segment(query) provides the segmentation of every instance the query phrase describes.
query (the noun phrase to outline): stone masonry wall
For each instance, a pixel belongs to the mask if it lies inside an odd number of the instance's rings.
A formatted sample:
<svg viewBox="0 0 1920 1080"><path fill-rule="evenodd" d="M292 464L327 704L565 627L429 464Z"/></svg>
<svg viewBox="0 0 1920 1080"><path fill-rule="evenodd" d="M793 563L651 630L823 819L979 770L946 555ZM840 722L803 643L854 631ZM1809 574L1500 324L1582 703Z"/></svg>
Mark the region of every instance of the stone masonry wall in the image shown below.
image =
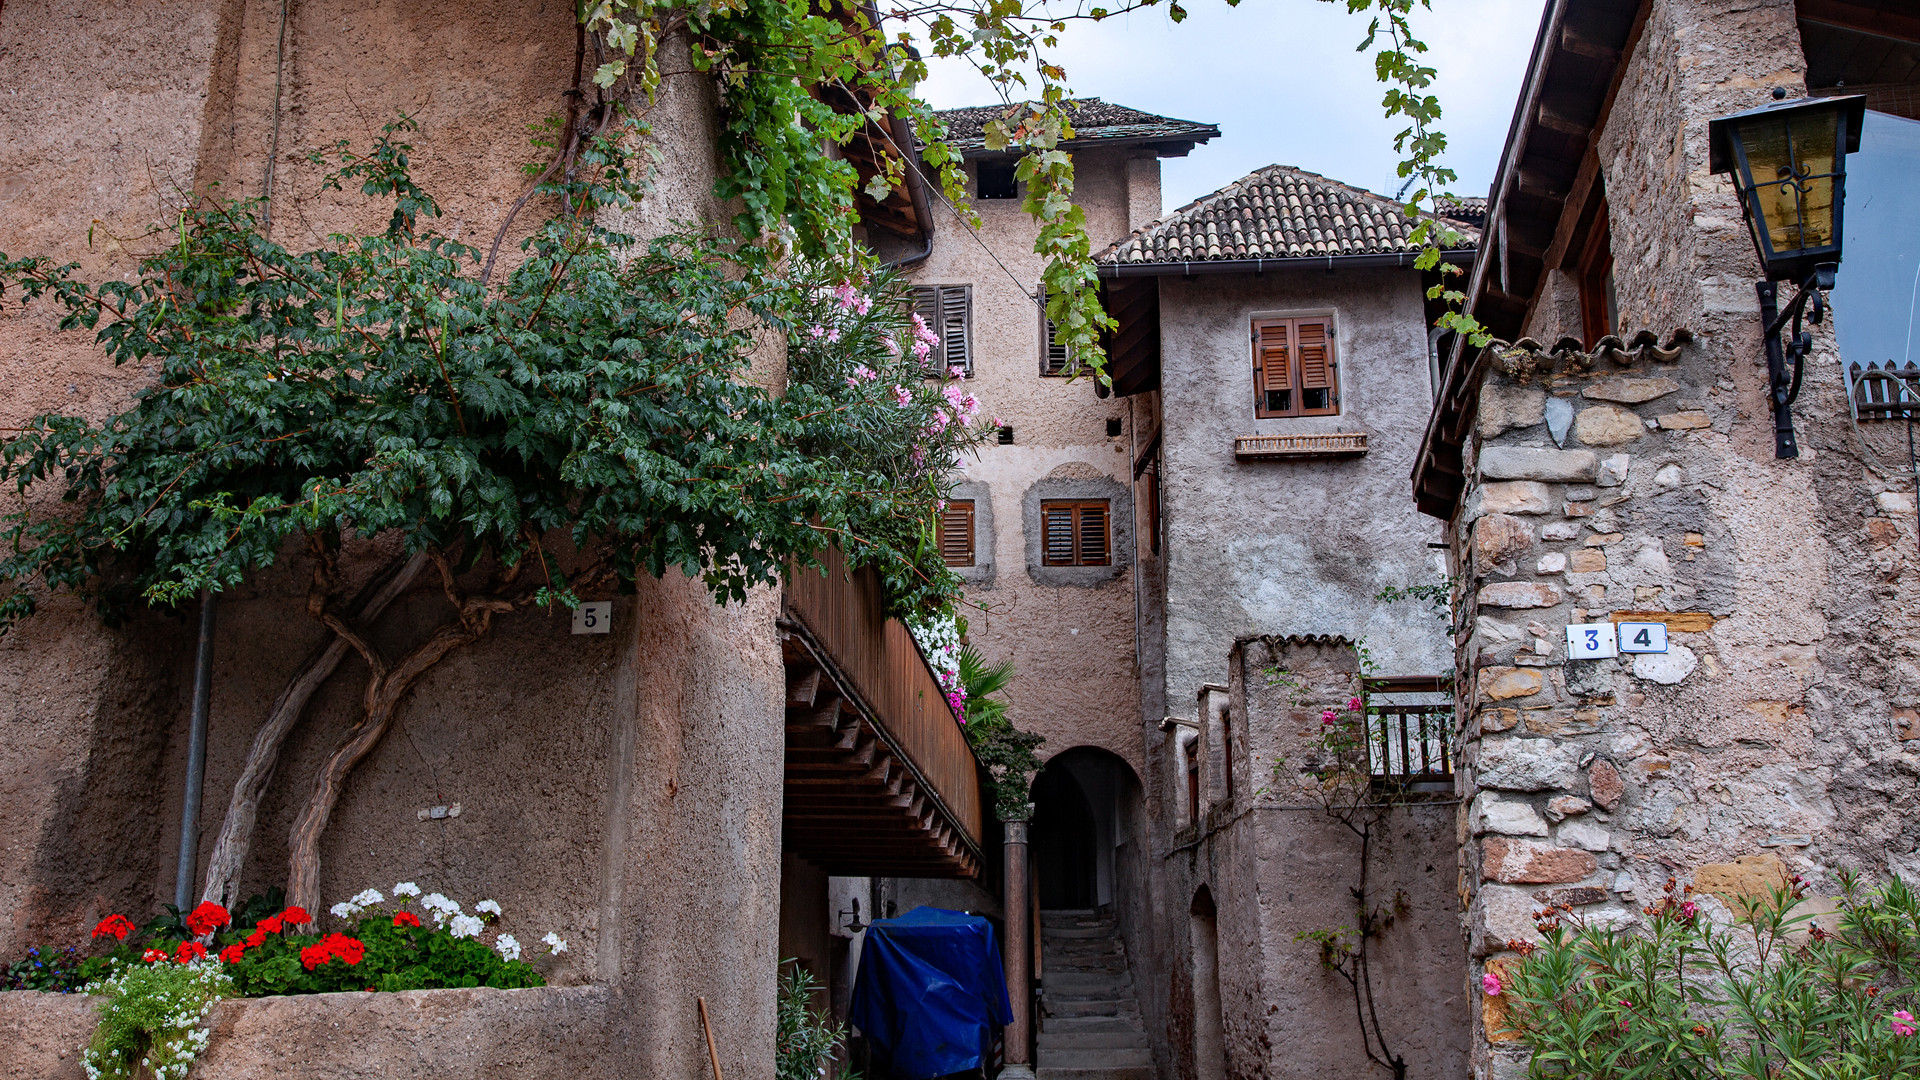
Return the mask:
<svg viewBox="0 0 1920 1080"><path fill-rule="evenodd" d="M1690 328L1696 337L1677 360L1488 375L1469 455L1470 492L1452 532L1460 589L1459 694L1470 711L1463 751L1460 884L1473 958L1498 958L1510 939L1533 939L1532 913L1541 901L1570 902L1587 920L1628 925L1671 875L1721 898L1802 875L1818 895L1843 867L1877 878L1920 870L1913 821L1919 628L1911 487L1879 477L1862 462L1850 429L1831 325L1813 328L1816 345L1795 412L1802 457L1775 461L1754 281L1760 276L1730 183L1708 173L1707 121L1764 103L1774 85L1801 94L1803 65L1791 1L1658 0L1597 146L1610 207L1617 289L1624 330ZM1564 626L1625 618L1667 623L1669 653L1567 662ZM1474 1057L1475 1076L1519 1077L1525 1064L1500 1034L1498 999L1484 999ZM1542 300L1525 334L1546 342L1569 330L1566 306Z"/></svg>

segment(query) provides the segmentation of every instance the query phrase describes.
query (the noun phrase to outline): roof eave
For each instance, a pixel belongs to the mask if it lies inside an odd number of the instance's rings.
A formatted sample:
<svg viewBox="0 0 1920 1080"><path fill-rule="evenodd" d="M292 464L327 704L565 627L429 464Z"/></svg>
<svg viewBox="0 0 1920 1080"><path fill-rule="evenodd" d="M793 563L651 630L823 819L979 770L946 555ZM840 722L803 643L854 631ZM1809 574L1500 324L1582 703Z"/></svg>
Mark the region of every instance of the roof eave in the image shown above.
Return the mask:
<svg viewBox="0 0 1920 1080"><path fill-rule="evenodd" d="M1412 268L1420 256L1421 252L1389 252L1352 255L1327 255L1273 258L1136 262L1100 261L1095 270L1099 277L1109 279L1155 276L1192 276L1203 274L1259 273L1292 269L1311 269ZM1474 260L1476 248L1461 248L1442 251L1442 261L1454 265L1468 265Z"/></svg>

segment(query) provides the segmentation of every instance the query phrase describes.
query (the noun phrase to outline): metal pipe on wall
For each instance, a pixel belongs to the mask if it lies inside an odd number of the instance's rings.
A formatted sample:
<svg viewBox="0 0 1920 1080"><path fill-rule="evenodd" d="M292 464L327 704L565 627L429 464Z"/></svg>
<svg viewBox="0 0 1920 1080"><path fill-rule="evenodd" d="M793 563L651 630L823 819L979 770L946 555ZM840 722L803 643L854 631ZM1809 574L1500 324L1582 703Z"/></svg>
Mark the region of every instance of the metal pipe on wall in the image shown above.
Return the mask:
<svg viewBox="0 0 1920 1080"><path fill-rule="evenodd" d="M199 630L194 669L194 682L190 716L187 769L180 833L180 841L175 888L175 907L184 912L189 910L197 868L198 826L202 799L210 696L217 593L203 588L201 595Z"/></svg>

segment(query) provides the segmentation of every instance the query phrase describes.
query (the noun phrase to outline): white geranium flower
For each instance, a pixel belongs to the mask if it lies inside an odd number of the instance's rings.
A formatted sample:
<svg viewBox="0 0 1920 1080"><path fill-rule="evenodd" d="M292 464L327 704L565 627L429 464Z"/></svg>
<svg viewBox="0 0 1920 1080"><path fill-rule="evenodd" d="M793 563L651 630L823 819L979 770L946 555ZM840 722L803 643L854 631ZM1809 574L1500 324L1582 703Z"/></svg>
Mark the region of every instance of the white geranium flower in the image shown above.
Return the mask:
<svg viewBox="0 0 1920 1080"><path fill-rule="evenodd" d="M412 882L402 882L395 885L393 891L394 897L418 897L421 893L420 887Z"/></svg>
<svg viewBox="0 0 1920 1080"><path fill-rule="evenodd" d="M419 903L430 912L436 924L445 924L449 918L461 915L462 911L460 904L436 892L423 897Z"/></svg>
<svg viewBox="0 0 1920 1080"><path fill-rule="evenodd" d="M351 902L364 908L373 905L383 903L385 899L384 895L376 889L369 888L354 896Z"/></svg>
<svg viewBox="0 0 1920 1080"><path fill-rule="evenodd" d="M548 946L550 952L555 954L567 952L567 943L555 932L549 931L542 939L542 943Z"/></svg>
<svg viewBox="0 0 1920 1080"><path fill-rule="evenodd" d="M330 909L330 913L334 916L341 919L350 919L360 914L363 909L354 903L344 901L333 905Z"/></svg>
<svg viewBox="0 0 1920 1080"><path fill-rule="evenodd" d="M456 938L468 938L477 937L481 932L484 926L482 920L475 916L461 914L452 916L448 928L450 935Z"/></svg>
<svg viewBox="0 0 1920 1080"><path fill-rule="evenodd" d="M495 950L506 960L511 961L519 960L521 956L521 947L515 938L508 934L502 934L497 939L494 945Z"/></svg>
<svg viewBox="0 0 1920 1080"><path fill-rule="evenodd" d="M475 910L480 913L500 917L503 913L499 904L490 898L477 902Z"/></svg>

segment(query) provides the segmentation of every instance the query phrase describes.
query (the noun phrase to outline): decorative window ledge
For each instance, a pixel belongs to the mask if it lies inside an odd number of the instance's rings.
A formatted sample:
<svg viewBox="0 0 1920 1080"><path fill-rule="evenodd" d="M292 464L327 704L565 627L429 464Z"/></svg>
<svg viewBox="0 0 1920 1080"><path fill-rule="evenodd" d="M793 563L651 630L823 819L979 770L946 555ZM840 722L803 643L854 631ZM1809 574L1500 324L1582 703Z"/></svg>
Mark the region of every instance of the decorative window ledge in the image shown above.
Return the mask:
<svg viewBox="0 0 1920 1080"><path fill-rule="evenodd" d="M1234 438L1234 456L1240 460L1259 460L1358 456L1366 453L1368 436L1364 431L1333 433L1281 435L1241 435Z"/></svg>

